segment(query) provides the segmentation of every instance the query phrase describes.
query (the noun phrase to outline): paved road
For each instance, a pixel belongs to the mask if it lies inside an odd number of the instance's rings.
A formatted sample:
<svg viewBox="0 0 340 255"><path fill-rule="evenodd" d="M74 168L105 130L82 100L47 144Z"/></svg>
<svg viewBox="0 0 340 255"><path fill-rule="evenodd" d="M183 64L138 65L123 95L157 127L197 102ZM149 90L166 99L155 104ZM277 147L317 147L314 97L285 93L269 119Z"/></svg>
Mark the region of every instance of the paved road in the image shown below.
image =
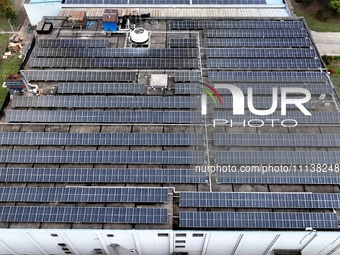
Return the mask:
<svg viewBox="0 0 340 255"><path fill-rule="evenodd" d="M311 31L311 34L314 40L321 55L339 55L340 57L340 33L324 32L317 32Z"/></svg>

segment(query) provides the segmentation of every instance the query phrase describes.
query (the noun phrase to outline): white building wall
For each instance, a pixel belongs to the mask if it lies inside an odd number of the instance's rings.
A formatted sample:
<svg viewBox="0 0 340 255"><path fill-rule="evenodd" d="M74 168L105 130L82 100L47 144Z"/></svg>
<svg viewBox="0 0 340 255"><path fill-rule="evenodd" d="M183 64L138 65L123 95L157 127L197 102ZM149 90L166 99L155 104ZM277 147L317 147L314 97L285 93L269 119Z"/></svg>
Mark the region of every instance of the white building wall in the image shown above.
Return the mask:
<svg viewBox="0 0 340 255"><path fill-rule="evenodd" d="M301 249L302 253L307 255L340 254L340 233L335 231L334 232L302 231L186 231L142 230L110 230L54 229L0 229L0 254L24 254L31 255L52 254L57 255L66 253L59 244L66 244L66 247L76 255L90 255L95 254L95 249L101 249L104 254L117 255L134 254L143 255L168 255L174 252L187 252L191 255L227 255L231 254L240 255L245 255L270 254L273 249ZM202 234L194 238L193 234ZM176 248L176 246L185 246L185 248ZM175 242L179 240L183 242Z"/></svg>
<svg viewBox="0 0 340 255"><path fill-rule="evenodd" d="M46 3L43 3L39 4L24 4L24 7L26 11L27 15L32 26L36 26L42 19L43 16L58 16L58 15L61 10L61 3L52 3L50 4Z"/></svg>

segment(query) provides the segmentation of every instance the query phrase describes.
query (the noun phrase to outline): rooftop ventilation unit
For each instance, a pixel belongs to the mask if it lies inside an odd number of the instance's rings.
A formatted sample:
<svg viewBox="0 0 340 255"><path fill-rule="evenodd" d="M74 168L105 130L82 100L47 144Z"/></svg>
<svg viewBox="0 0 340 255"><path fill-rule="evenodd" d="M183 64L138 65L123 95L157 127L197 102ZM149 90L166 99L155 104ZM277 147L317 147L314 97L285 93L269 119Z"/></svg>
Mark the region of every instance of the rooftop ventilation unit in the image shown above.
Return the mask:
<svg viewBox="0 0 340 255"><path fill-rule="evenodd" d="M135 44L138 45L142 46L146 44L149 40L149 32L143 28L135 28L130 34L130 41Z"/></svg>

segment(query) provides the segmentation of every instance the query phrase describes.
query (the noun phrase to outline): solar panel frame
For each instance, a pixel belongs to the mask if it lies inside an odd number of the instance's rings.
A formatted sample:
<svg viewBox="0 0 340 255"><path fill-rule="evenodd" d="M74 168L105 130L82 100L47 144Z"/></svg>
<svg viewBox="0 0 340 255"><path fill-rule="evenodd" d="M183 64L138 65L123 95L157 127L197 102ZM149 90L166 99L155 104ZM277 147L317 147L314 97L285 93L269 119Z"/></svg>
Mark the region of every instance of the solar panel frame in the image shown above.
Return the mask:
<svg viewBox="0 0 340 255"><path fill-rule="evenodd" d="M168 43L170 48L197 48L198 44L198 43L197 39L193 38L171 38L170 40L169 38L169 43Z"/></svg>
<svg viewBox="0 0 340 255"><path fill-rule="evenodd" d="M204 34L205 38L261 38L300 38L304 38L309 37L307 31L304 29L299 29L295 30L289 29L259 29L255 30L251 29L205 29Z"/></svg>
<svg viewBox="0 0 340 255"><path fill-rule="evenodd" d="M38 42L39 47L44 48L92 48L90 47L97 48L107 48L109 45L109 39L105 38L101 39L50 39L52 38L48 39L44 38L46 39L40 39Z"/></svg>
<svg viewBox="0 0 340 255"><path fill-rule="evenodd" d="M200 72L190 71L177 71L179 72L174 72L174 81L177 82L197 82L201 80L201 74Z"/></svg>
<svg viewBox="0 0 340 255"><path fill-rule="evenodd" d="M69 82L65 83L59 83L57 93L60 94L144 94L145 90L145 85L140 83L83 83L76 83Z"/></svg>

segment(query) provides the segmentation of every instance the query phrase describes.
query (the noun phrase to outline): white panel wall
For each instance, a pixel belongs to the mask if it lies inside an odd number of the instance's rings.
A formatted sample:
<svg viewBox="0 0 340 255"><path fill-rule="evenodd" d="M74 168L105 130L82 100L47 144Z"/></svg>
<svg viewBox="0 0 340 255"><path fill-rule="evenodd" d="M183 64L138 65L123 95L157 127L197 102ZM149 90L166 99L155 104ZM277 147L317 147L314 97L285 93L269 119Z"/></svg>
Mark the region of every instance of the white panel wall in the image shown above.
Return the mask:
<svg viewBox="0 0 340 255"><path fill-rule="evenodd" d="M27 15L32 26L36 25L42 20L43 16L58 16L58 15L61 10L61 4L59 3L50 4L44 3L46 4L24 4L24 7L26 11Z"/></svg>
<svg viewBox="0 0 340 255"><path fill-rule="evenodd" d="M340 254L340 232L335 231L333 232L287 231L283 232L275 231L194 231L134 230L96 230L74 229L0 229L0 255L15 254L39 255L43 254L52 255L66 255L58 243L64 243L76 255L95 255L94 249L100 249L105 253L109 255L124 255L128 254L149 255L168 255L174 252L189 252L190 255L227 255L231 254L240 255L245 255L270 254L273 249L300 249L304 255L313 255ZM184 240L186 243L176 243L176 240ZM176 248L176 245L184 245L186 248ZM194 237L193 234L203 234L203 236ZM175 234L186 234L186 236L179 237ZM167 234L167 236L158 236L159 233Z"/></svg>

